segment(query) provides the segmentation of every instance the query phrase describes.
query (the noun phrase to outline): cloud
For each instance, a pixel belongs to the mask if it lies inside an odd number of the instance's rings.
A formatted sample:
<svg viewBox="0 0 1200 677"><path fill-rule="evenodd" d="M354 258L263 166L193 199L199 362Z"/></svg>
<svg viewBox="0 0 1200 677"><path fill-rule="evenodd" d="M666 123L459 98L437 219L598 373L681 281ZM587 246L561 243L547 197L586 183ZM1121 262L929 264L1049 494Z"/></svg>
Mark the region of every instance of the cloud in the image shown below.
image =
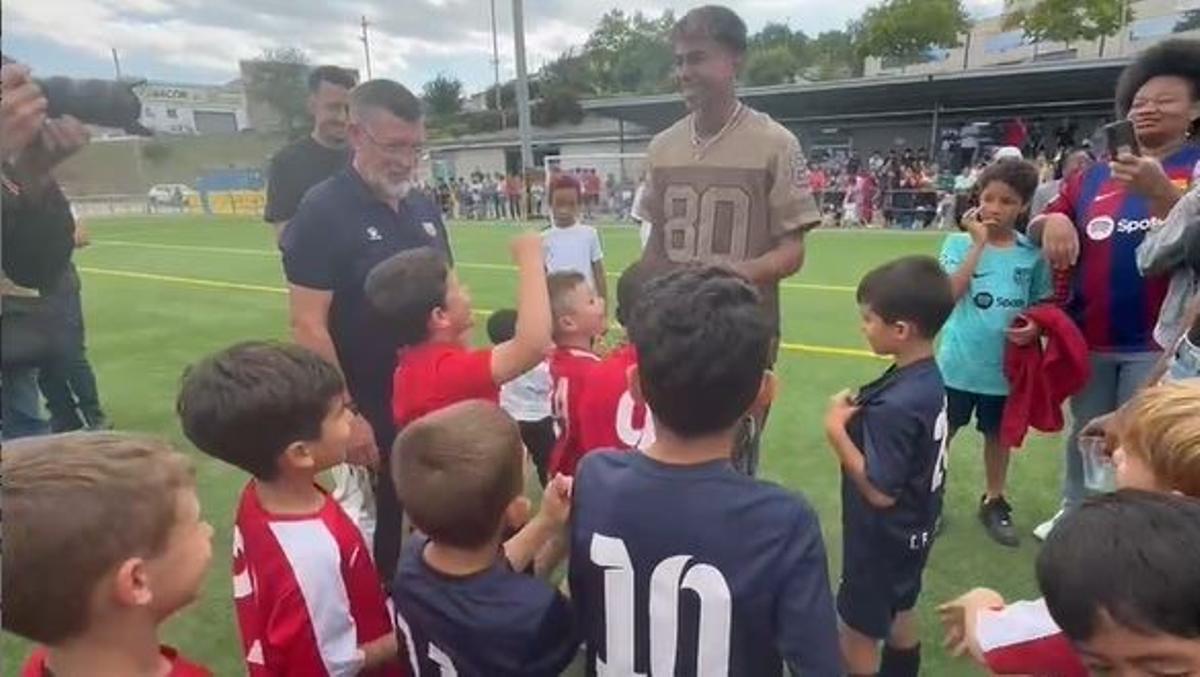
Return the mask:
<svg viewBox="0 0 1200 677"><path fill-rule="evenodd" d="M490 0L4 0L4 34L38 38L100 58L107 58L110 48L141 60L194 73L200 71L215 81L237 77L237 59L253 57L270 47L295 46L305 50L315 62L333 62L363 68L359 21L365 13L369 20L374 72L417 84L444 70L461 76L472 90L490 81L491 37ZM667 6L680 12L700 1L683 4L658 0L525 0L527 58L531 71L570 47L580 47L600 16L613 7L657 16ZM769 21L784 21L811 34L843 26L847 20L858 16L871 0L743 0L730 3L754 30ZM514 73L510 0L495 0L502 76ZM998 13L1004 0L968 0L968 6L976 16Z"/></svg>

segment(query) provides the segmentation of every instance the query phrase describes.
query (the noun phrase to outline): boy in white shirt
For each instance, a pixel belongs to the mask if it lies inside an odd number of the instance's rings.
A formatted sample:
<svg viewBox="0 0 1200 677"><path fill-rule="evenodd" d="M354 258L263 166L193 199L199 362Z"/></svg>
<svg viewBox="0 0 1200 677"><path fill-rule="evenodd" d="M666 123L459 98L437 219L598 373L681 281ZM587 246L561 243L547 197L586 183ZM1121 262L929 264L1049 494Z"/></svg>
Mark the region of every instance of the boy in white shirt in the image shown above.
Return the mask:
<svg viewBox="0 0 1200 677"><path fill-rule="evenodd" d="M518 423L521 437L535 465L540 483L544 488L547 483L549 458L556 441L551 403L552 380L548 361L544 360L536 366L517 378L502 385L500 391L500 407ZM488 320L487 327L489 338L495 346L512 339L515 333L517 314L514 309L501 309L492 313Z"/></svg>
<svg viewBox="0 0 1200 677"><path fill-rule="evenodd" d="M572 271L582 274L600 297L607 301L607 287L600 238L595 228L578 222L581 193L581 185L575 177L567 174L560 174L552 178L548 190L553 226L543 233L543 250L548 273Z"/></svg>

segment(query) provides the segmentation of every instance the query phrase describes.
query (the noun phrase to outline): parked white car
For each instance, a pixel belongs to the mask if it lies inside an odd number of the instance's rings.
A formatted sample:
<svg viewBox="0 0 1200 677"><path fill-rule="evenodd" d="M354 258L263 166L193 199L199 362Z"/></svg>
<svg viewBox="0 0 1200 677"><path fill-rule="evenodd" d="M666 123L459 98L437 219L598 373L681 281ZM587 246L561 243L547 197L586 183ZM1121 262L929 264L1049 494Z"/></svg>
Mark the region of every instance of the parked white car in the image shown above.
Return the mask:
<svg viewBox="0 0 1200 677"><path fill-rule="evenodd" d="M147 197L150 205L169 205L182 206L189 195L194 195L195 191L185 184L156 184L149 189Z"/></svg>

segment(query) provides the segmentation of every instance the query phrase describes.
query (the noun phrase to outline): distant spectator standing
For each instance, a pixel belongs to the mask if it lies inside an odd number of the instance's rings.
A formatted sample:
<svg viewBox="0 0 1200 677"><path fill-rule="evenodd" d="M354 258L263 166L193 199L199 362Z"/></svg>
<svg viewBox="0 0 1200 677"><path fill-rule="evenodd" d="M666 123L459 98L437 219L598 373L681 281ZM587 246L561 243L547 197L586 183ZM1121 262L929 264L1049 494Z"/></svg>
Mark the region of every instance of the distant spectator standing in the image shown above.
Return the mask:
<svg viewBox="0 0 1200 677"><path fill-rule="evenodd" d="M521 200L524 187L524 183L520 176L515 174L510 174L505 181L505 194L507 198L508 205L509 217L514 220L520 220L523 216L523 209L521 204Z"/></svg>
<svg viewBox="0 0 1200 677"><path fill-rule="evenodd" d="M496 183L494 179L491 175L483 175L480 182L481 188L482 202L480 212L480 218L485 219L500 218L500 214L498 213L499 205Z"/></svg>
<svg viewBox="0 0 1200 677"><path fill-rule="evenodd" d="M1094 161L1089 151L1080 148L1066 153L1056 168L1055 175L1053 179L1040 185L1035 193L1030 209L1030 213L1035 215L1040 214L1051 201L1058 196L1063 182L1069 179L1077 173L1084 170L1091 165Z"/></svg>
<svg viewBox="0 0 1200 677"><path fill-rule="evenodd" d="M347 144L347 132L349 91L357 84L353 71L330 65L314 68L308 76L308 109L314 120L314 127L310 134L284 147L273 156L268 167L268 182L264 220L272 225L277 241L281 236L283 229L295 214L307 191L347 165L351 156Z"/></svg>

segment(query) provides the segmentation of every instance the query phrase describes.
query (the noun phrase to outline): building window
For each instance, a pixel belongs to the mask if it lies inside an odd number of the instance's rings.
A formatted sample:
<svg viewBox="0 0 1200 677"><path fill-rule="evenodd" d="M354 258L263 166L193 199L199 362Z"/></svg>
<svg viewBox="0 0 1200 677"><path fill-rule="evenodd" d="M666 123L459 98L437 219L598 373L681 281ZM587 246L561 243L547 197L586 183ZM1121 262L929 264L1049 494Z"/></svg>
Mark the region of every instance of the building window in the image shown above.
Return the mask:
<svg viewBox="0 0 1200 677"><path fill-rule="evenodd" d="M984 48L986 53L991 54L998 54L1014 50L1022 47L1025 43L1023 30L1017 29L990 36L985 42Z"/></svg>
<svg viewBox="0 0 1200 677"><path fill-rule="evenodd" d="M1129 40L1133 42L1156 39L1183 32L1200 29L1200 8L1165 15L1134 20L1129 26Z"/></svg>
<svg viewBox="0 0 1200 677"><path fill-rule="evenodd" d="M947 49L935 47L930 47L921 54L915 57L899 58L889 56L881 58L881 68L887 70L901 68L918 64L933 63L937 63L945 61L949 58L950 51Z"/></svg>
<svg viewBox="0 0 1200 677"><path fill-rule="evenodd" d="M171 119L177 119L177 112L175 108L167 108L166 113L167 117Z"/></svg>

